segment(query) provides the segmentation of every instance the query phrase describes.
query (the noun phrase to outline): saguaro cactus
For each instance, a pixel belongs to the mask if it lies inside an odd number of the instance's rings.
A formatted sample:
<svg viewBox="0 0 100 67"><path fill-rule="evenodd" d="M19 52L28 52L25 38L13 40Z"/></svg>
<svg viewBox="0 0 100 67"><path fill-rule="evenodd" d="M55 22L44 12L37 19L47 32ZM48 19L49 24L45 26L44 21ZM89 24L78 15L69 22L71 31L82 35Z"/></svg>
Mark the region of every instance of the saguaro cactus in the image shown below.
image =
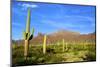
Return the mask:
<svg viewBox="0 0 100 67"><path fill-rule="evenodd" d="M68 43L66 41L66 50L68 50Z"/></svg>
<svg viewBox="0 0 100 67"><path fill-rule="evenodd" d="M30 35L30 26L31 14L30 9L28 7L28 12L26 25L26 31L23 32L23 34L25 42L24 49L24 53L25 59L27 59L29 47L29 42L33 37L34 29L32 29L32 33Z"/></svg>
<svg viewBox="0 0 100 67"><path fill-rule="evenodd" d="M65 49L65 42L63 38L62 43L63 53Z"/></svg>
<svg viewBox="0 0 100 67"><path fill-rule="evenodd" d="M44 35L44 39L43 46L43 54L47 53L46 52L46 41L47 37L48 36Z"/></svg>

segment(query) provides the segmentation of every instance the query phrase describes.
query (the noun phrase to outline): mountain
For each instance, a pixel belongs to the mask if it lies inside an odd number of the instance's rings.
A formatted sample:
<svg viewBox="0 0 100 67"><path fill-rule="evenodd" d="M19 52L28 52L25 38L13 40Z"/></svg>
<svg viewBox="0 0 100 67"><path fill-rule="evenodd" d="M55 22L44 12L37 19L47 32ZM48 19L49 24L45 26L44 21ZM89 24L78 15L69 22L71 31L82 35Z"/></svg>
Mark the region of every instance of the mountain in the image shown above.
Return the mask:
<svg viewBox="0 0 100 67"><path fill-rule="evenodd" d="M65 35L81 35L79 34L81 33L72 31L64 30L61 30L57 31L49 35L55 36L62 35L62 36Z"/></svg>
<svg viewBox="0 0 100 67"><path fill-rule="evenodd" d="M75 42L84 41L95 41L96 38L95 33L95 32L87 34L80 34L79 32L64 30L61 30L54 32L47 35L47 44L49 44L57 42L61 42L63 38L64 40L69 42L70 40L70 42L75 41ZM34 44L34 45L38 44L42 44L43 42L44 34L40 33L39 32L38 36L34 37L30 42L30 44ZM19 40L18 39L17 44L24 44L24 41L23 40Z"/></svg>

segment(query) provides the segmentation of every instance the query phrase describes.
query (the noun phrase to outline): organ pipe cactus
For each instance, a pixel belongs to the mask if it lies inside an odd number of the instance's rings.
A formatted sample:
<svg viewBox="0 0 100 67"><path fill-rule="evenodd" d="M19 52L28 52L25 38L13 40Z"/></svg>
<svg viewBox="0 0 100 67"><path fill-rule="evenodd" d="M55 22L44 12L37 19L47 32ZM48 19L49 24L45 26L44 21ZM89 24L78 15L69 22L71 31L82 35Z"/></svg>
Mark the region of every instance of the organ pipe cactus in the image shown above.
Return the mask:
<svg viewBox="0 0 100 67"><path fill-rule="evenodd" d="M44 35L44 39L43 46L43 54L47 53L46 52L46 41L47 37L48 36Z"/></svg>
<svg viewBox="0 0 100 67"><path fill-rule="evenodd" d="M34 29L32 29L32 33L30 33L30 24L31 16L31 12L29 8L28 7L28 12L26 25L26 31L23 32L24 39L25 43L24 48L24 53L25 59L27 59L29 47L29 42L33 37Z"/></svg>

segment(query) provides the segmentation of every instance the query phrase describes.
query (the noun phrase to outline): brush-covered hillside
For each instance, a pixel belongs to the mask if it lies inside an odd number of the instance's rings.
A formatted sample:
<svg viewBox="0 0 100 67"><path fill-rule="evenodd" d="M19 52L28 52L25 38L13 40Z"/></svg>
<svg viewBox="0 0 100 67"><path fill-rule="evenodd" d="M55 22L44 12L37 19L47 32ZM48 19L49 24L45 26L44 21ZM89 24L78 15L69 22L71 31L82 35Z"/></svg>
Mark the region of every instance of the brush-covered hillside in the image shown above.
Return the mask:
<svg viewBox="0 0 100 67"><path fill-rule="evenodd" d="M79 32L71 31L64 30L60 30L49 34L47 34L47 44L49 44L61 41L63 39L67 42L87 42L85 41L90 42L95 42L96 37L95 32L86 34L80 34ZM35 44L33 45L42 44L43 43L43 39L45 34L39 33L38 34L38 35L34 37L33 38L30 42L30 44ZM11 42L22 45L23 43L24 45L24 40L15 40L17 41L14 40Z"/></svg>

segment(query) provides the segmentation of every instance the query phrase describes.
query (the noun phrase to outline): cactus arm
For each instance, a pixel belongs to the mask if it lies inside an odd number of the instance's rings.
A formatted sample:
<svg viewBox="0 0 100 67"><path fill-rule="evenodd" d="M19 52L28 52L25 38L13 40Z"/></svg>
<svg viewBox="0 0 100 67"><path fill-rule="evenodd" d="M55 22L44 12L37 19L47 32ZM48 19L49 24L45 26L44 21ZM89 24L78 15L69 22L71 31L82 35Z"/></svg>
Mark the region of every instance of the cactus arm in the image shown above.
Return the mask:
<svg viewBox="0 0 100 67"><path fill-rule="evenodd" d="M34 28L32 28L32 31L31 36L34 32Z"/></svg>
<svg viewBox="0 0 100 67"><path fill-rule="evenodd" d="M28 40L31 40L33 37L32 33L30 36L29 34Z"/></svg>
<svg viewBox="0 0 100 67"><path fill-rule="evenodd" d="M28 32L27 34L24 30L23 35L24 40L26 40L28 35Z"/></svg>
<svg viewBox="0 0 100 67"><path fill-rule="evenodd" d="M28 33L27 39L28 41L30 37L30 33Z"/></svg>
<svg viewBox="0 0 100 67"><path fill-rule="evenodd" d="M28 34L28 40L31 40L33 37L34 29L32 29L32 31L31 36L29 32Z"/></svg>
<svg viewBox="0 0 100 67"><path fill-rule="evenodd" d="M26 33L27 32L23 31L23 38L26 39Z"/></svg>

